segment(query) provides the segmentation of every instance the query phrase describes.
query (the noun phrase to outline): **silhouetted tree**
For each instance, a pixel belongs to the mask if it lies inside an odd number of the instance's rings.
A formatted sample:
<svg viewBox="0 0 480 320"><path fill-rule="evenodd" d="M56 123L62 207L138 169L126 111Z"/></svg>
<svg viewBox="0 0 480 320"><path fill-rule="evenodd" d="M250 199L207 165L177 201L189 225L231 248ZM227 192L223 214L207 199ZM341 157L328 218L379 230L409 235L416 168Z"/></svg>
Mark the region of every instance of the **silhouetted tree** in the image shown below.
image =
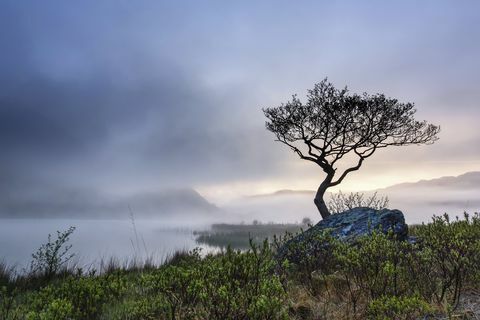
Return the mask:
<svg viewBox="0 0 480 320"><path fill-rule="evenodd" d="M278 141L288 146L303 159L313 162L320 166L327 175L318 188L314 201L323 219L328 217L330 213L323 199L326 190L341 183L348 174L359 169L366 158L370 157L378 149L390 146L399 146L429 144L435 142L440 128L425 121L418 121L413 117L416 111L412 103L401 103L396 99L388 98L382 94L350 94L346 87L340 91L325 79L315 85L313 89L308 91L306 104L302 103L295 94L290 101L277 107L262 109L267 119L266 128L275 134ZM342 172L337 172L337 163L348 154L356 157L354 164Z"/></svg>

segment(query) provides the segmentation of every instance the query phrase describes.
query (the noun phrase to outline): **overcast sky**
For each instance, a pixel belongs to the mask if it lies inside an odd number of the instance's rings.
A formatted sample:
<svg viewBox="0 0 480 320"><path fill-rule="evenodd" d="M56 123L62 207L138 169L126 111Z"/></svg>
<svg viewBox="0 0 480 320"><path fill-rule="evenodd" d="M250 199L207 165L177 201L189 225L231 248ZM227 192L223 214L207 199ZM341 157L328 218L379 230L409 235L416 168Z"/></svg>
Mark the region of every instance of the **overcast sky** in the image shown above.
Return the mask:
<svg viewBox="0 0 480 320"><path fill-rule="evenodd" d="M365 190L403 182L480 170L480 106L480 2L476 1L170 1L74 1L0 0L0 192L3 196L53 194L58 190L73 189L93 193L127 194L167 188L194 187L213 202L220 203L233 196L269 192L279 189L314 189L323 177L320 169L299 159L265 130L262 107L277 106L296 93L302 98L308 89L326 77L338 87L348 86L352 92L384 93L401 101L415 103L418 118L441 126L440 140L433 146L384 149L367 161L361 171L350 175L341 187L345 190Z"/></svg>

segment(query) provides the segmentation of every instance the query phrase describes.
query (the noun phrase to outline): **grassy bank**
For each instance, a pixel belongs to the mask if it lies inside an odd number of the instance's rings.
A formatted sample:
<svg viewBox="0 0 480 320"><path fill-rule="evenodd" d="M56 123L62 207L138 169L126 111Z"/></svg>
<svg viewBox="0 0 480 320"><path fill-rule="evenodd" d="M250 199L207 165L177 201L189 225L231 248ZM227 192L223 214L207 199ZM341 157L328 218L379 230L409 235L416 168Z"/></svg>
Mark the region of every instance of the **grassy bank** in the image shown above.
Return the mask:
<svg viewBox="0 0 480 320"><path fill-rule="evenodd" d="M279 224L271 223L265 224L258 222L250 224L213 224L210 230L202 231L194 231L197 243L222 248L226 248L229 246L235 249L248 249L250 246L250 241L252 241L256 244L260 244L266 239L272 240L276 236L283 236L286 232L291 233L296 233L304 229L308 228L308 224Z"/></svg>
<svg viewBox="0 0 480 320"><path fill-rule="evenodd" d="M33 272L16 276L14 271L3 265L0 269L0 319L367 319L417 319L428 315L469 318L476 311L465 304L466 298L477 297L480 289L480 217L476 215L465 220L451 221L446 217L435 218L432 223L414 227L417 243L399 242L387 235L377 234L364 238L355 247L337 242L325 235L319 235L317 241L328 241L330 245L302 258L294 263L288 260L278 261L274 258L276 249L283 241L270 244L254 245L246 251L227 249L223 252L202 257L197 250L186 253L177 253L160 266L150 264L123 266L113 263L101 273L65 267L48 272L43 264ZM289 247L299 253L307 248Z"/></svg>

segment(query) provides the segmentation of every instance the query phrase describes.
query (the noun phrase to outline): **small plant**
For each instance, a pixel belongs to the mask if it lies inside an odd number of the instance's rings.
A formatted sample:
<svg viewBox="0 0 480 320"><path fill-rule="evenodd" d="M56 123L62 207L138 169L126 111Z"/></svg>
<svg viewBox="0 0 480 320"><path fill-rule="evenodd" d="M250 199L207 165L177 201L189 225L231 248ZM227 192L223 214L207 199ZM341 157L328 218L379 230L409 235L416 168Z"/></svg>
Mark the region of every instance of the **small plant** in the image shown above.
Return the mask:
<svg viewBox="0 0 480 320"><path fill-rule="evenodd" d="M357 192L353 192L348 194L344 194L340 191L336 194L331 194L331 198L327 204L328 210L333 214L337 214L345 211L351 209L359 207L366 207L374 209L379 210L387 208L389 201L388 197L385 196L379 197L376 191L371 197L365 197L364 193Z"/></svg>
<svg viewBox="0 0 480 320"><path fill-rule="evenodd" d="M63 267L67 266L67 264L76 254L69 252L73 245L68 244L69 238L76 228L72 226L65 231L57 231L57 237L54 241L49 233L48 238L48 242L41 245L39 249L34 253L32 255L33 260L31 261L30 270L32 274L42 275L48 278L58 273Z"/></svg>

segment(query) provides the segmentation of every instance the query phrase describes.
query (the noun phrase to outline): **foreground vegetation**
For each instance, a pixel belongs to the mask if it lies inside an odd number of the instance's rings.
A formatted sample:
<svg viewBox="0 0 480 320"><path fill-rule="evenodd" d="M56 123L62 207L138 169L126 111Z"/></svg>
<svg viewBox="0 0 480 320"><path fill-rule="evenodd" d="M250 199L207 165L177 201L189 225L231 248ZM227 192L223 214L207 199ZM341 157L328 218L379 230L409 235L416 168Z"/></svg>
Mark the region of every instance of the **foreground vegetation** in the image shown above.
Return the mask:
<svg viewBox="0 0 480 320"><path fill-rule="evenodd" d="M293 236L288 234L272 243L265 242L259 247L252 242L249 250L241 251L228 248L221 253L202 256L198 250L174 255L164 265L156 266L148 264L122 267L113 263L101 273L66 267L70 256L64 246L69 237L63 233L58 234L59 242L52 240L40 248L29 272L15 276L15 272L4 265L0 269L0 319L264 319L418 319L427 315L468 316L468 311L461 308L460 297L477 292L480 288L480 216L476 214L465 219L451 221L447 216L434 218L432 223L411 228L416 240L407 242L396 241L393 236L376 233L361 240L353 246L330 239L326 234L318 236L318 241L325 241L330 245L321 247L313 254L304 256L295 263L287 260L276 261L275 250ZM300 253L305 249L292 244L289 249Z"/></svg>

